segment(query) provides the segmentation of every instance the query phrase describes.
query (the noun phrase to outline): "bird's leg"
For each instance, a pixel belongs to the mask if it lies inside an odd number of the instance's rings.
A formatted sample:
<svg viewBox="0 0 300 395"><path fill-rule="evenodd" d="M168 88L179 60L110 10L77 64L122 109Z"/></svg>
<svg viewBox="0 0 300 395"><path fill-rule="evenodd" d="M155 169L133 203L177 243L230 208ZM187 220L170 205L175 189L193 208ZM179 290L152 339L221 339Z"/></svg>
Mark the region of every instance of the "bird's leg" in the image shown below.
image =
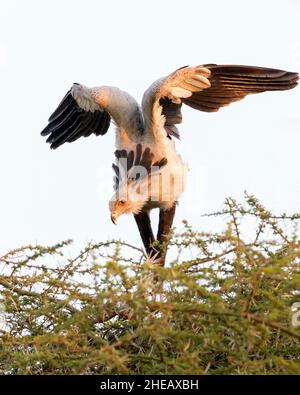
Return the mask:
<svg viewBox="0 0 300 395"><path fill-rule="evenodd" d="M159 264L164 267L166 256L168 243L170 239L171 234L171 230L175 214L176 208L176 203L174 203L174 204L171 208L166 210L160 209L159 218L159 223L158 227L157 240L159 241L160 247L158 264Z"/></svg>
<svg viewBox="0 0 300 395"><path fill-rule="evenodd" d="M152 229L151 224L150 217L148 213L149 212L141 212L141 213L134 215L135 220L139 230L144 246L149 257L153 258L158 255L159 251L154 247L151 245L153 244L155 240Z"/></svg>

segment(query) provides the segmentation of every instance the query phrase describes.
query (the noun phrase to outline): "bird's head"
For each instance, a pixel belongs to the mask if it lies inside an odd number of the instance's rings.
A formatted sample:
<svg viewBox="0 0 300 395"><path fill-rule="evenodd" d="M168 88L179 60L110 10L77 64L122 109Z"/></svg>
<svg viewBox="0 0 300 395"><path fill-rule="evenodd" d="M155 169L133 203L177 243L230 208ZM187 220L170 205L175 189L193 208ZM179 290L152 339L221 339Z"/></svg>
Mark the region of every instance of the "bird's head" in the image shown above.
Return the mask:
<svg viewBox="0 0 300 395"><path fill-rule="evenodd" d="M165 167L168 161L165 157L157 161L154 161L154 155L148 146L144 150L141 144L137 144L135 151L117 150L115 154L119 165L113 163L113 168L115 172L115 192L109 203L109 210L110 208L112 222L116 224L117 219L123 214L131 214L135 215L141 212L144 206L151 200L157 200L151 198L160 196L159 182L161 174L160 170Z"/></svg>
<svg viewBox="0 0 300 395"><path fill-rule="evenodd" d="M148 200L148 196L139 190L138 191L133 188L130 182L126 184L126 190L125 186L118 189L111 199L109 203L109 208L111 215L111 221L115 224L120 216L124 214L138 214L142 209Z"/></svg>

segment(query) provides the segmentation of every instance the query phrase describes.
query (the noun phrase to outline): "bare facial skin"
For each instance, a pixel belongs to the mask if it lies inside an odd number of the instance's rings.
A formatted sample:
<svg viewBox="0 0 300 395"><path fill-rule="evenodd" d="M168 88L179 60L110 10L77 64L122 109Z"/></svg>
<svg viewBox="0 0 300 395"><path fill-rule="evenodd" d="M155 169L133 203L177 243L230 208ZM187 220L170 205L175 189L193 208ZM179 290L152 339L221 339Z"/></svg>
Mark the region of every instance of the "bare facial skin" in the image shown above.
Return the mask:
<svg viewBox="0 0 300 395"><path fill-rule="evenodd" d="M126 212L128 212L129 208L130 205L126 201L122 200L120 201L115 201L115 202L111 207L111 218L112 222L116 225L118 217Z"/></svg>

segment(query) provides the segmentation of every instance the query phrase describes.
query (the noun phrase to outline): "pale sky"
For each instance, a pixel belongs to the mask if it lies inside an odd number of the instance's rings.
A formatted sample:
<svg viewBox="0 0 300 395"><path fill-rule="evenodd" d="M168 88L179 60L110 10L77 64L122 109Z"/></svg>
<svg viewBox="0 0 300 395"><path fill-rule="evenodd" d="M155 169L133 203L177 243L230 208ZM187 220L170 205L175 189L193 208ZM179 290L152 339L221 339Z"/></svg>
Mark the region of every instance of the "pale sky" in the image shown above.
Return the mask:
<svg viewBox="0 0 300 395"><path fill-rule="evenodd" d="M29 243L49 244L70 238L79 246L90 240L105 240L109 238L120 238L137 245L142 245L133 219L124 215L115 227L111 222L107 203L112 193L114 138L113 128L103 137L90 137L61 147L55 151L51 150L39 133L47 125L47 120L73 82L80 82L89 86L114 85L126 90L140 100L144 91L154 80L171 72L180 66L206 63L241 64L279 68L300 72L300 2L295 0L254 0L248 5L239 0L216 1L188 0L161 0L141 1L135 0L85 1L63 0L0 0L0 134L0 174L1 178L0 217L1 225L0 252ZM181 200L174 225L180 230L182 220L187 219L197 230L207 230L202 214L220 209L225 198L230 196L242 200L244 190L256 195L267 207L276 211L300 212L299 152L300 148L300 88L285 92L254 95L212 114L203 113L187 108L183 109L184 122L180 127L182 139L176 146L189 165L188 188Z"/></svg>

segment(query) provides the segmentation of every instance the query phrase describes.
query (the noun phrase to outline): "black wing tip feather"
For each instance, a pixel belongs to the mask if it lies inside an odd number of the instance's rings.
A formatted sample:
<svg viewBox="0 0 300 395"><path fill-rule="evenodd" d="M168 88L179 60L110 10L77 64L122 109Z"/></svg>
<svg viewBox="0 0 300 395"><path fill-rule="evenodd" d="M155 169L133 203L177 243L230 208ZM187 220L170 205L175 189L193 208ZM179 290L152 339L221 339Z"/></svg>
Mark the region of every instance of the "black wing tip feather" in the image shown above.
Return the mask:
<svg viewBox="0 0 300 395"><path fill-rule="evenodd" d="M233 102L238 101L242 99L249 94L259 93L269 91L281 91L293 89L298 85L299 75L297 72L291 72L279 69L251 66L229 65L221 65L209 64L204 66L210 69L211 75L209 78L211 82L211 87L200 92L195 92L192 96L182 100L182 102L195 109L206 112L216 112L222 107L228 105Z"/></svg>
<svg viewBox="0 0 300 395"><path fill-rule="evenodd" d="M110 125L110 115L105 111L97 110L93 112L83 110L78 104L74 98L70 89L66 94L56 109L49 118L47 126L42 130L41 135L44 136L48 136L46 142L50 144L50 149L55 149L67 142L72 142L82 137L87 137L92 134L99 135L104 135L107 131Z"/></svg>
<svg viewBox="0 0 300 395"><path fill-rule="evenodd" d="M44 129L40 132L41 136L46 136L51 133L49 126L48 124Z"/></svg>
<svg viewBox="0 0 300 395"><path fill-rule="evenodd" d="M261 85L266 84L270 84L274 83L276 87L283 89L286 87L286 89L290 89L296 86L298 82L299 78L299 73L279 69L264 67L252 66L230 65L209 65L208 68L212 71L212 76L225 81L233 79L242 81L241 83L245 82L250 83Z"/></svg>

